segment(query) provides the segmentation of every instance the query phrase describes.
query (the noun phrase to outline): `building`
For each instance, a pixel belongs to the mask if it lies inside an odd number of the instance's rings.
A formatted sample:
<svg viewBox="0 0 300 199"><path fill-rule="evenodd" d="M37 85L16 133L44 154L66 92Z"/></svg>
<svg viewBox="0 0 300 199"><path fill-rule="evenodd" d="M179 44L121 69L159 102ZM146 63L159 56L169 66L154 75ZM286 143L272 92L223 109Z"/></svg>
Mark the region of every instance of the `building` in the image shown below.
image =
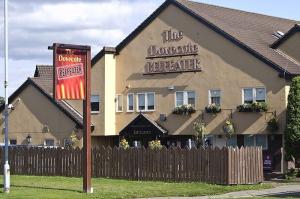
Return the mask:
<svg viewBox="0 0 300 199"><path fill-rule="evenodd" d="M291 78L300 74L300 45L299 21L290 20L183 0L167 0L116 47L104 47L92 60L92 123L93 127L92 138L93 145L118 145L120 138L126 138L131 145L147 145L152 139L160 139L165 146L186 146L190 139L193 140L195 133L193 127L194 122L199 120L205 123L207 131L205 135L208 144L219 147L228 146L262 146L266 154L272 157L273 169L278 170L282 169L283 160L282 156L283 136L288 93ZM28 79L26 83L11 96L12 103L23 102L23 95L27 95L32 106L16 107L14 111L19 116L10 116L12 128L10 136L20 134L21 140L29 133L36 132L32 137L40 142L48 136L40 138L41 130L47 125L48 133L58 145L62 145L72 131L81 132L82 122L82 103L78 101L68 101L56 102L51 98L52 74L51 66L37 66L34 78ZM190 105L193 113L188 115L174 114L181 105ZM235 133L229 138L223 130L227 120L234 124ZM221 112L212 114L205 110L212 103L220 106ZM278 128L270 129L267 123L273 120ZM38 128L23 130L35 123L39 123ZM28 117L33 114L33 118Z"/></svg>

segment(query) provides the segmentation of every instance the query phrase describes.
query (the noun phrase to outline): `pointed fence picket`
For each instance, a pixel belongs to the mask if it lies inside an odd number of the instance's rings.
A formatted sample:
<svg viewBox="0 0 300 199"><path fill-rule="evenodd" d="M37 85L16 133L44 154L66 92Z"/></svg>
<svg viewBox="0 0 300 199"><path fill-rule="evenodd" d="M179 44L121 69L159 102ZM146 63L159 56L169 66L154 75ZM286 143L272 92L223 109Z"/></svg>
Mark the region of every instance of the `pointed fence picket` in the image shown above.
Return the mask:
<svg viewBox="0 0 300 199"><path fill-rule="evenodd" d="M176 182L189 182L193 181L198 182L204 182L216 184L255 184L263 181L263 172L262 147L221 148L193 149L172 148L168 149L164 147L160 150L156 150L146 149L143 147L139 149L135 148L124 149L115 147L97 147L92 149L92 173L93 177L99 177L134 180L146 180ZM26 175L61 176L78 177L82 176L82 150L78 148L76 149L25 147L9 147L9 162L12 175ZM1 170L3 170L3 161L4 149L0 147L0 162Z"/></svg>

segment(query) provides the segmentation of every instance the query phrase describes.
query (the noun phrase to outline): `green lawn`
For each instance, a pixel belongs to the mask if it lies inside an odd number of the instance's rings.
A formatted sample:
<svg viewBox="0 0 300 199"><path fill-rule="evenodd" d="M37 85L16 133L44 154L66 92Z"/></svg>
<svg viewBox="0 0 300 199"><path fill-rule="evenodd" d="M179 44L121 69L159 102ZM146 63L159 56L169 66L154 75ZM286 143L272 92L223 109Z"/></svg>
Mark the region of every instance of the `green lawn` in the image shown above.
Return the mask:
<svg viewBox="0 0 300 199"><path fill-rule="evenodd" d="M101 198L105 199L118 198L135 198L146 197L169 196L190 196L213 195L242 190L257 189L269 188L273 185L267 184L253 185L231 186L211 185L203 183L175 183L153 182L118 180L97 178L93 179L92 184L94 190L94 194L88 194L82 193L82 178L53 177L26 176L11 176L11 192L8 194L4 194L1 188L0 198L20 198L24 199L29 198L81 198Z"/></svg>

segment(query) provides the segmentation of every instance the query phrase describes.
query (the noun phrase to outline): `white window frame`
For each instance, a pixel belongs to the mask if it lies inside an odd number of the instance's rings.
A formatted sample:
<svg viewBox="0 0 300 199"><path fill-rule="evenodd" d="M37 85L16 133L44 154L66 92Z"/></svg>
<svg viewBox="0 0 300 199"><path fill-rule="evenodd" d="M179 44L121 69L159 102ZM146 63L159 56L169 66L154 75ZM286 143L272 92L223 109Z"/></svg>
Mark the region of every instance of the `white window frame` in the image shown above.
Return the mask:
<svg viewBox="0 0 300 199"><path fill-rule="evenodd" d="M116 101L115 108L116 112L123 112L123 95L121 94L116 94ZM121 110L118 110L119 98L120 95L121 97Z"/></svg>
<svg viewBox="0 0 300 199"><path fill-rule="evenodd" d="M92 111L92 106L91 109L91 113L94 114L100 113L100 95L91 95L91 100L92 98L92 96L98 96L98 102L99 110L97 111ZM92 102L93 101L89 102L92 103Z"/></svg>
<svg viewBox="0 0 300 199"><path fill-rule="evenodd" d="M253 103L256 102L256 89L265 89L265 102L267 102L267 91L266 87L244 87L246 88L242 88L242 104L244 104L244 89L252 89L253 97L252 95L253 99Z"/></svg>
<svg viewBox="0 0 300 199"><path fill-rule="evenodd" d="M266 144L266 148L262 148L262 150L268 150L269 146L268 148L268 135L264 134L253 134L255 135L249 134L244 134L244 146L245 144L245 136L253 136L253 138L254 142L253 140L254 145L252 146L257 146L256 140L256 136L260 135L261 136L265 136L266 140L265 138L266 141L265 146Z"/></svg>
<svg viewBox="0 0 300 199"><path fill-rule="evenodd" d="M156 97L155 92L144 92L142 93L137 93L136 96L136 110L139 112L154 112L155 110L155 106L156 102L155 97L155 95ZM145 96L145 110L139 110L139 103L138 96L142 94L146 95ZM148 107L148 99L147 95L149 94L153 94L154 96L154 109L149 110Z"/></svg>
<svg viewBox="0 0 300 199"><path fill-rule="evenodd" d="M222 97L222 93L221 89L211 89L209 90L208 91L208 104L211 105L212 104L211 101L211 91L220 91L220 105L221 107L222 100L221 95Z"/></svg>
<svg viewBox="0 0 300 199"><path fill-rule="evenodd" d="M174 96L175 104L175 108L178 107L177 104L177 97L176 99L177 93L183 93L183 105L188 105L188 92L194 92L195 98L195 102L194 109L196 106L196 98L197 100L196 92L192 90L187 90L189 91L176 91Z"/></svg>
<svg viewBox="0 0 300 199"><path fill-rule="evenodd" d="M134 103L135 105L134 101L134 93L128 93L127 96L127 112L134 112ZM133 109L131 110L129 110L129 95L132 95L133 97L132 96L133 104Z"/></svg>

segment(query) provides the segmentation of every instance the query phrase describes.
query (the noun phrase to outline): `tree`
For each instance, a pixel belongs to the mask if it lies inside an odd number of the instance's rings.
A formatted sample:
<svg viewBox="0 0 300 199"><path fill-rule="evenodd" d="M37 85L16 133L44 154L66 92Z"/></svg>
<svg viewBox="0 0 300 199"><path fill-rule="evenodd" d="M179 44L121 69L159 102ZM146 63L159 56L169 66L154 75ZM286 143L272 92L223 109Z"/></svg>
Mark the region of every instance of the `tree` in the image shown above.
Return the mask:
<svg viewBox="0 0 300 199"><path fill-rule="evenodd" d="M206 132L205 123L204 123L200 120L196 120L193 125L193 128L195 132L195 135L194 133L197 143L197 147L198 147L202 146L203 142L203 137Z"/></svg>
<svg viewBox="0 0 300 199"><path fill-rule="evenodd" d="M284 135L285 139L285 143L286 159L291 161L293 157L296 159L300 158L299 148L300 144L300 77L295 77L294 79L293 77L290 87L290 91L288 97L288 102L286 116L286 125Z"/></svg>
<svg viewBox="0 0 300 199"><path fill-rule="evenodd" d="M5 99L4 98L0 96L0 106L5 103Z"/></svg>

